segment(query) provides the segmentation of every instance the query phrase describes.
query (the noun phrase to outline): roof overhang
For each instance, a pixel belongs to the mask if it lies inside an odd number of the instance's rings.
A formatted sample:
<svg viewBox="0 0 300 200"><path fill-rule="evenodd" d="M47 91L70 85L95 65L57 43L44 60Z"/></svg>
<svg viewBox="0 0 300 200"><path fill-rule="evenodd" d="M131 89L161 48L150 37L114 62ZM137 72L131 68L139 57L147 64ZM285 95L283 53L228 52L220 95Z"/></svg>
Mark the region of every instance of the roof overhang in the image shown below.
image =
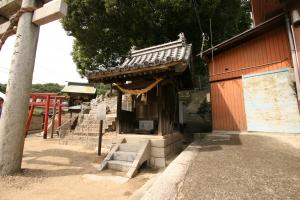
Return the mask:
<svg viewBox="0 0 300 200"><path fill-rule="evenodd" d="M285 22L284 13L282 13L253 28L246 31L227 40L211 48L210 48L203 52L203 58L207 61L211 60L212 54L216 55L230 48L232 48L239 45L240 44L250 40L260 35L281 24L284 25Z"/></svg>
<svg viewBox="0 0 300 200"><path fill-rule="evenodd" d="M72 85L68 85L63 88L61 92L71 94L81 94L92 95L96 94L96 88L92 86L88 86Z"/></svg>
<svg viewBox="0 0 300 200"><path fill-rule="evenodd" d="M104 73L97 73L97 72L89 74L88 78L90 83L95 83L99 82L108 83L119 82L137 79L138 78L147 76L151 76L155 77L164 75L165 74L174 74L174 75L183 73L188 67L188 63L182 62L173 62L171 63L155 66L144 68L135 68L128 70L112 71L108 73L102 74Z"/></svg>

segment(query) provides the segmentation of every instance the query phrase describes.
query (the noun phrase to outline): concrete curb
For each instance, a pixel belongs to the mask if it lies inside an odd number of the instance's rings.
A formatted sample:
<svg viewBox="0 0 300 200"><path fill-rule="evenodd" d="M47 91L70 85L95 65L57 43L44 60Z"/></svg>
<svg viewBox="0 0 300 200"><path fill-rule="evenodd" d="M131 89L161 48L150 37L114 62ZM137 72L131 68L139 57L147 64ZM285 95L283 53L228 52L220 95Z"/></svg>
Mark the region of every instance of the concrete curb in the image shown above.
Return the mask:
<svg viewBox="0 0 300 200"><path fill-rule="evenodd" d="M166 169L157 179L141 199L144 200L155 200L159 199L168 200L175 199L185 177L190 165L197 154L197 150L200 146L196 143L193 143L185 149Z"/></svg>

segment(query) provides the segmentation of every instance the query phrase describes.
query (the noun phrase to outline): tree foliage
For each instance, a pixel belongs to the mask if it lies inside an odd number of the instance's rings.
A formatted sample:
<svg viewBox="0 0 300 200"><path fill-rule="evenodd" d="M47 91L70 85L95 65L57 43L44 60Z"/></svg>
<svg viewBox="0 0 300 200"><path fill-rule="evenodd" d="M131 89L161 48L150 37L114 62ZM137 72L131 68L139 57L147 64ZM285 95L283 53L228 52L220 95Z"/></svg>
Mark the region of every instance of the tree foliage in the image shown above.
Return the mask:
<svg viewBox="0 0 300 200"><path fill-rule="evenodd" d="M60 93L63 88L64 87L60 85L55 83L47 83L45 84L33 84L32 87L32 93Z"/></svg>
<svg viewBox="0 0 300 200"><path fill-rule="evenodd" d="M47 83L45 84L33 84L32 87L32 93L60 93L63 88L64 87L58 84L52 83ZM6 84L1 84L0 82L0 91L4 93L6 92Z"/></svg>
<svg viewBox="0 0 300 200"><path fill-rule="evenodd" d="M210 36L210 18L212 23L212 43L215 44L220 42L249 28L251 24L250 15L250 6L248 0L67 0L69 7L69 11L67 16L63 21L63 25L68 34L75 37L72 55L74 60L77 65L79 73L83 76L85 70L92 70L101 67L113 67L122 62L132 46L141 48L177 39L180 32L184 32L189 43L193 43L193 50L194 56L200 52L202 44L202 31L208 36ZM207 41L205 45L207 48L211 42Z"/></svg>
<svg viewBox="0 0 300 200"><path fill-rule="evenodd" d="M1 84L0 82L0 92L5 93L6 89L6 85L5 84Z"/></svg>

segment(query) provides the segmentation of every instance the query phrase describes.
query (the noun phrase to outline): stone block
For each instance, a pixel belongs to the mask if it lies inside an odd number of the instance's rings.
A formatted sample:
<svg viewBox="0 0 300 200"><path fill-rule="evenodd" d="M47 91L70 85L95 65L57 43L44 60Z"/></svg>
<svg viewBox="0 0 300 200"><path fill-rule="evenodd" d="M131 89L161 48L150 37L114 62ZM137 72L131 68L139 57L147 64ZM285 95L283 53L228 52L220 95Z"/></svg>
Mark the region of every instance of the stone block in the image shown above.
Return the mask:
<svg viewBox="0 0 300 200"><path fill-rule="evenodd" d="M8 19L20 9L21 7L22 0L1 0L0 3L0 15L3 16Z"/></svg>
<svg viewBox="0 0 300 200"><path fill-rule="evenodd" d="M59 19L65 16L66 16L68 7L64 0L54 0L46 4L42 7L36 10L35 10L32 21L35 24L40 26Z"/></svg>
<svg viewBox="0 0 300 200"><path fill-rule="evenodd" d="M150 166L154 167L155 168L162 168L166 167L166 159L164 158L159 158L151 157L150 160Z"/></svg>
<svg viewBox="0 0 300 200"><path fill-rule="evenodd" d="M164 158L170 154L174 150L173 145L169 145L163 148L157 147L151 147L151 156L155 157Z"/></svg>

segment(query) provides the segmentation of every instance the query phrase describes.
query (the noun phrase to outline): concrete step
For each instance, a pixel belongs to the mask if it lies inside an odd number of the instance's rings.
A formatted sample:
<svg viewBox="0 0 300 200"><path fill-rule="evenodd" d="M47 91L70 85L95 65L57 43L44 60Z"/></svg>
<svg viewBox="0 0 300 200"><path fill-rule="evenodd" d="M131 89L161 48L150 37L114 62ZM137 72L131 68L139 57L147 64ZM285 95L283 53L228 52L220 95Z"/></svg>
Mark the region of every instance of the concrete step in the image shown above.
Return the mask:
<svg viewBox="0 0 300 200"><path fill-rule="evenodd" d="M119 151L115 151L117 152L114 152L113 156L113 160L125 161L129 162L133 162L136 157L137 153L133 152Z"/></svg>
<svg viewBox="0 0 300 200"><path fill-rule="evenodd" d="M123 161L115 160L110 160L109 162L108 160L108 165L107 165L109 169L117 170L120 171L127 172L132 165L132 162Z"/></svg>
<svg viewBox="0 0 300 200"><path fill-rule="evenodd" d="M137 152L139 150L140 146L139 144L132 144L122 143L124 144L120 144L119 151L132 152Z"/></svg>

